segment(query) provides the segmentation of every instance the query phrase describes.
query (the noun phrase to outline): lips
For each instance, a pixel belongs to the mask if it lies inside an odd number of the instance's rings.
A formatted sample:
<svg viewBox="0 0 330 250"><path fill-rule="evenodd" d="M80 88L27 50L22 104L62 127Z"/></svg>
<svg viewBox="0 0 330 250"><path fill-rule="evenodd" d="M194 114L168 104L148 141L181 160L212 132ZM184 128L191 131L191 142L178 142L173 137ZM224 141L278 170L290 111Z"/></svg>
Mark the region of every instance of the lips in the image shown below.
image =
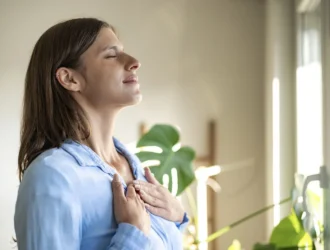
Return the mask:
<svg viewBox="0 0 330 250"><path fill-rule="evenodd" d="M132 75L126 78L125 79L123 82L125 84L131 84L139 82L138 81L138 77L136 75Z"/></svg>

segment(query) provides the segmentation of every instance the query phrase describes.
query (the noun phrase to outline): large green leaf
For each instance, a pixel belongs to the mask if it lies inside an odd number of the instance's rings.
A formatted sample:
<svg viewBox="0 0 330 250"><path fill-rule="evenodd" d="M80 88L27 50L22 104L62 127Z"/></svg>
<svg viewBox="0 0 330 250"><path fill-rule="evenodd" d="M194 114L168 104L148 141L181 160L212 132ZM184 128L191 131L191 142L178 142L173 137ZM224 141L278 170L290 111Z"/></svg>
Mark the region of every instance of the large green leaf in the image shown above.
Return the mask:
<svg viewBox="0 0 330 250"><path fill-rule="evenodd" d="M308 233L306 233L304 229L299 220L293 211L290 215L281 220L281 222L274 228L270 239L270 243L275 244L277 249L282 249L296 247L297 250L300 247L304 247L303 249L309 250L313 250L313 242L311 238Z"/></svg>
<svg viewBox="0 0 330 250"><path fill-rule="evenodd" d="M256 243L253 248L253 250L276 250L276 248L274 244L266 244Z"/></svg>
<svg viewBox="0 0 330 250"><path fill-rule="evenodd" d="M141 137L137 144L137 148L142 148L143 151L136 154L142 163L151 160L158 160L161 164L150 168L151 171L155 176L159 182L162 182L163 175L166 174L170 177L169 182L169 189L172 190L172 177L171 171L173 167L177 170L178 186L177 195L181 194L184 190L187 187L195 180L195 176L192 163L195 157L195 153L193 149L189 147L181 147L178 151L173 151L173 146L177 144L180 138L177 130L173 126L162 124L156 124L146 134ZM163 152L157 153L149 151L144 151L142 147L151 147L151 146L160 148Z"/></svg>

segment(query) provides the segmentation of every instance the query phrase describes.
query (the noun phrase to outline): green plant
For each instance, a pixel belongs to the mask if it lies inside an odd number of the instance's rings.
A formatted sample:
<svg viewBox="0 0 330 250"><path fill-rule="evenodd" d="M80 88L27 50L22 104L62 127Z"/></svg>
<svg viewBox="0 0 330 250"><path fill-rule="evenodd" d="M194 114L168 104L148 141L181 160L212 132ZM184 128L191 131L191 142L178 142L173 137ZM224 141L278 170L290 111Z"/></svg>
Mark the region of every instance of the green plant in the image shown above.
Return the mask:
<svg viewBox="0 0 330 250"><path fill-rule="evenodd" d="M228 250L241 250L242 249L241 246L240 242L238 240L234 240L230 246L229 246Z"/></svg>
<svg viewBox="0 0 330 250"><path fill-rule="evenodd" d="M160 163L150 169L161 184L165 173L169 178L169 183L168 187L172 191L173 184L172 175L172 168L176 169L178 189L176 194L180 195L186 188L190 186L195 179L193 167L193 161L195 157L195 153L193 149L189 147L181 147L174 151L174 146L178 144L180 138L179 133L173 126L164 124L159 124L154 126L144 135L138 140L137 147L141 150L137 155L142 163L152 160L156 160ZM269 244L262 244L258 243L254 245L254 250L282 250L286 249L297 250L301 247L306 250L310 250L315 249L313 241L321 238L322 228L319 223L315 224L306 231L304 227L306 218L303 217L303 210L298 198L301 198L301 185L296 185L293 190L292 197L283 200L277 204L273 204L259 210L211 234L206 240L208 242L212 241L226 233L233 228L238 226L247 221L271 209L275 206L292 201L292 212L286 217L274 228L270 238ZM190 233L191 245L197 246L200 242L196 237L196 233L194 229ZM320 207L320 199L314 194L309 193L310 203L316 204ZM241 248L237 240L230 246L230 250L238 250ZM188 199L190 196L192 207L196 203L188 192ZM191 223L196 226L198 218L194 217Z"/></svg>
<svg viewBox="0 0 330 250"><path fill-rule="evenodd" d="M301 248L307 250L313 250L313 242L311 237L305 230L301 222L293 210L288 216L281 220L281 222L274 228L270 238L270 243L276 246L276 249L280 249L291 248L297 249Z"/></svg>
<svg viewBox="0 0 330 250"><path fill-rule="evenodd" d="M226 233L230 230L253 218L264 213L269 210L274 208L274 207L288 202L292 199L288 198L286 199L285 199L276 204L273 204L259 210L251 214L250 214L243 218L217 231L209 236L206 240L208 242L212 241Z"/></svg>
<svg viewBox="0 0 330 250"><path fill-rule="evenodd" d="M253 250L277 250L275 245L271 243L269 244L265 244L257 243L256 245L255 243Z"/></svg>
<svg viewBox="0 0 330 250"><path fill-rule="evenodd" d="M159 161L159 166L150 168L152 172L161 184L164 173L169 176L169 188L172 192L172 168L176 169L177 173L177 182L178 186L177 195L179 195L195 180L195 176L193 168L193 161L195 157L195 151L189 147L181 147L177 150L174 150L174 146L178 144L180 140L179 132L172 126L164 124L159 124L154 126L145 134L141 137L137 144L137 146L141 151L136 154L142 163L151 160Z"/></svg>

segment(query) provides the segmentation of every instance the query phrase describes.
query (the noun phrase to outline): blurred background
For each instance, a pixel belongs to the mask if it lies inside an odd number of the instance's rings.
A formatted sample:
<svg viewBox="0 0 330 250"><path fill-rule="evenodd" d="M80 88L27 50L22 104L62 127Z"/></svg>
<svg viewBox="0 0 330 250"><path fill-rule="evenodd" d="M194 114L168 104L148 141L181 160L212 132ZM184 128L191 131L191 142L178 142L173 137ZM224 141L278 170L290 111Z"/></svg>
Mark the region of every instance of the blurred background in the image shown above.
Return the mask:
<svg viewBox="0 0 330 250"><path fill-rule="evenodd" d="M197 153L195 168L216 166L212 181L196 182L191 187L191 194L198 204L205 199L206 203L198 208L198 213L203 219L199 225L192 225L185 234L188 239L203 240L216 231L257 211L291 196L296 183L298 173L304 176L319 173L320 166L326 163L329 146L326 128L327 118L327 85L329 81L330 6L328 0L96 0L49 1L45 0L13 1L0 0L0 207L0 250L11 250L14 246L13 214L18 187L17 162L19 143L19 131L25 72L34 45L42 33L57 22L76 17L94 17L102 19L115 26L127 52L139 59L143 66L139 71L143 101L140 105L126 109L120 115L116 129L116 136L128 145L138 140L141 135L141 129L161 123L170 124L179 128L182 144L191 146ZM232 249L252 250L256 243L268 243L275 226L291 212L292 202L268 210L228 230L224 234L207 244L199 244L198 249L227 249L235 241ZM320 208L325 202L319 184L310 187L318 196ZM187 194L183 194L182 200L190 215L194 216ZM324 225L323 208L317 212L320 223ZM194 230L199 230L199 236L194 236ZM186 249L197 249L193 244ZM318 239L323 238L322 234L318 234Z"/></svg>

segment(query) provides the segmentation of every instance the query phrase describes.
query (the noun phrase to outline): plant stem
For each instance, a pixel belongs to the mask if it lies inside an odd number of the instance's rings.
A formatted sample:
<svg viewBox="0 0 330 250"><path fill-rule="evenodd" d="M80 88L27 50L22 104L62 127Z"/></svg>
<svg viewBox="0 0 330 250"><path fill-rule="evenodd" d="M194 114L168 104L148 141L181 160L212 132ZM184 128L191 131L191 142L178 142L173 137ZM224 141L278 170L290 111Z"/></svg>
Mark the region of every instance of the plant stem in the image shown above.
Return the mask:
<svg viewBox="0 0 330 250"><path fill-rule="evenodd" d="M208 242L212 241L226 233L231 229L241 224L246 221L255 217L273 208L278 205L284 204L285 203L291 201L291 197L287 198L282 200L278 203L270 205L251 214L219 230L209 236L206 240L202 241L198 241L197 244L201 243L202 242Z"/></svg>

